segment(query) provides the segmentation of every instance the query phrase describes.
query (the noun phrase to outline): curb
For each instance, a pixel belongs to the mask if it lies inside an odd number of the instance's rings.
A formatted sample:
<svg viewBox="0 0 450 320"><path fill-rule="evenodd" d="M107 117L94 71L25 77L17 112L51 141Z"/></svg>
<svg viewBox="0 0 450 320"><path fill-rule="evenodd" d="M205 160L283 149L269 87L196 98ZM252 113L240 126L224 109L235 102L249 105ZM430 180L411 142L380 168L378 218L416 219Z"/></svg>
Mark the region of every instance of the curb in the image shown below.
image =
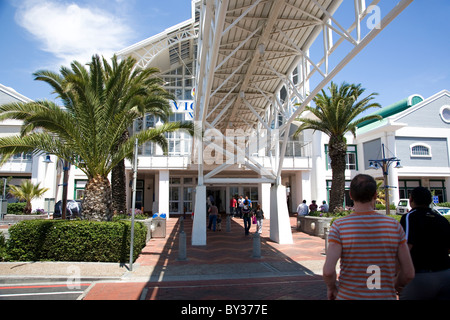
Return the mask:
<svg viewBox="0 0 450 320"><path fill-rule="evenodd" d="M49 276L0 276L0 285L8 286L9 285L23 285L32 284L55 283L75 283L73 276ZM123 279L120 277L90 277L88 276L79 278L76 282L83 283L99 282L100 281L120 281Z"/></svg>

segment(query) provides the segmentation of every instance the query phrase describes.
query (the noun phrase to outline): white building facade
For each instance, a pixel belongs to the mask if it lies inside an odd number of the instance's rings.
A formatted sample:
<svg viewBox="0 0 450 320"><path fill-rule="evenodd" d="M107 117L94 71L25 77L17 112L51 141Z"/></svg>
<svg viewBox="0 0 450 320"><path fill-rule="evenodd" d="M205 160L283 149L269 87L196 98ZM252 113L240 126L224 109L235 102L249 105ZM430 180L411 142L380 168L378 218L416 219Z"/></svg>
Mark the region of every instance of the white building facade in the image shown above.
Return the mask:
<svg viewBox="0 0 450 320"><path fill-rule="evenodd" d="M363 35L361 28L363 21L369 17L373 8L363 0L354 1L354 23L345 30L333 16L343 2L338 0L284 1L224 1L192 1L192 18L117 53L119 57L134 56L140 68L157 67L166 89L174 94L172 121L195 121L206 134L202 140L182 132L168 133L169 151L167 156L154 144L148 143L139 147L138 169L136 185L136 207L148 213L165 213L170 216L195 213L193 244L206 245L206 197L212 194L220 212L229 213L230 198L239 195L248 196L255 205L260 204L271 224L271 239L280 243L292 242L289 216L303 200L327 201L332 182L327 153L327 138L324 134L307 130L296 139L291 136L299 124L294 120L318 92L397 15L412 1L402 1L384 16L379 28L373 28ZM374 155L376 147L383 143L402 160L403 168L390 175L392 186L397 185L402 197L414 183L437 188L445 201L448 197L449 152L447 147L446 161L435 155L447 145L449 131L442 119L438 130L412 130L406 121L413 121L413 109L425 103L429 98L383 120L360 128L356 139L349 135L346 177L348 181L359 172L376 173L368 169L367 158ZM0 169L0 177L14 176L14 185L21 179L29 179L51 189L43 197L33 202L33 207L52 211L55 202L62 198L62 163L52 155L29 157L21 154L20 161L13 159ZM69 170L68 199L82 199L87 178L73 164ZM150 114L135 122L132 130L138 131L157 126L160 120ZM0 90L0 103L30 100L10 90ZM443 96L423 108L444 108L441 113L447 115L448 92L440 92ZM344 39L353 45L344 57L333 60L333 53ZM21 125L17 123L0 123L0 135L19 133ZM434 157L420 156L407 160L407 143L414 152L424 152L427 146ZM132 163L126 163L126 186L132 186ZM314 42L324 47L316 58L312 52ZM127 187L127 206L131 209L132 191ZM433 127L438 119L430 119L428 125Z"/></svg>

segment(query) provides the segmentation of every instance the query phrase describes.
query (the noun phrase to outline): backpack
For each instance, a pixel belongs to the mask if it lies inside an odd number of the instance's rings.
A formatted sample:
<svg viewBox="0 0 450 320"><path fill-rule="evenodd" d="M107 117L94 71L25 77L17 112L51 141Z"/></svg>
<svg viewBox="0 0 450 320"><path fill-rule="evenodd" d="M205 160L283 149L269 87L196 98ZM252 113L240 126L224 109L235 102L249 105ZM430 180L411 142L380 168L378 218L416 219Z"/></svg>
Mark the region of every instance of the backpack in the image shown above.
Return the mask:
<svg viewBox="0 0 450 320"><path fill-rule="evenodd" d="M245 211L249 211L249 202L248 200L244 200L243 203L244 204L243 209Z"/></svg>

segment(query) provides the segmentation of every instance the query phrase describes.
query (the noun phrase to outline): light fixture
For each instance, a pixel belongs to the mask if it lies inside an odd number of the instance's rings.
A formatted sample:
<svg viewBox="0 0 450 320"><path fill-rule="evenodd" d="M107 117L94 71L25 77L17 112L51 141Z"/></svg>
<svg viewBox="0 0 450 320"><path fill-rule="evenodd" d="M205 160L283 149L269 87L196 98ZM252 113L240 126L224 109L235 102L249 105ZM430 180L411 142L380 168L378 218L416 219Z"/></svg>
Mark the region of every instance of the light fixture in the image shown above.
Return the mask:
<svg viewBox="0 0 450 320"><path fill-rule="evenodd" d="M379 169L378 163L376 162L375 161L375 165L373 161L370 161L369 165L369 169L373 169L375 170Z"/></svg>
<svg viewBox="0 0 450 320"><path fill-rule="evenodd" d="M155 127L159 127L163 125L165 123L162 122L160 117L158 117L158 120L156 124L155 123Z"/></svg>
<svg viewBox="0 0 450 320"><path fill-rule="evenodd" d="M261 43L260 45L259 43L258 49L259 53L261 56L264 55L265 51L265 44Z"/></svg>
<svg viewBox="0 0 450 320"><path fill-rule="evenodd" d="M390 213L389 189L394 187L388 185L388 180L389 168L391 164L396 163L396 166L393 168L401 168L400 159L394 156L395 157L386 158L385 153L385 147L383 143L382 146L382 152L383 158L381 159L369 159L369 168L372 169L376 169L381 168L383 171L384 186L385 190L386 204L386 215L389 215Z"/></svg>
<svg viewBox="0 0 450 320"><path fill-rule="evenodd" d="M42 162L47 163L53 163L51 160L51 158L49 154L48 153L45 157L45 160Z"/></svg>

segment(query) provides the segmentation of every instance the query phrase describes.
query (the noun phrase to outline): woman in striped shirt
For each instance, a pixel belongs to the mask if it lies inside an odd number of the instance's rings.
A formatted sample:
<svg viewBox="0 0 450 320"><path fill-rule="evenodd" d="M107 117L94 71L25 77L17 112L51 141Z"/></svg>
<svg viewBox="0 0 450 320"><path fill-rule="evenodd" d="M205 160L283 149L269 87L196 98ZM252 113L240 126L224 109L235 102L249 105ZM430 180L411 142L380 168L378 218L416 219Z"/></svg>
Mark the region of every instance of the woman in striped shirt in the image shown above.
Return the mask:
<svg viewBox="0 0 450 320"><path fill-rule="evenodd" d="M350 195L354 203L354 213L336 220L331 227L328 239L329 243L326 260L323 269L323 275L327 288L328 299L397 299L398 289L406 285L414 276L414 269L407 245L404 231L397 221L384 215L379 214L374 211L374 206L376 198L376 183L372 176L366 175L357 175L352 181L350 187ZM340 267L339 286L337 286L336 264L340 258ZM397 260L399 264L397 269Z"/></svg>

